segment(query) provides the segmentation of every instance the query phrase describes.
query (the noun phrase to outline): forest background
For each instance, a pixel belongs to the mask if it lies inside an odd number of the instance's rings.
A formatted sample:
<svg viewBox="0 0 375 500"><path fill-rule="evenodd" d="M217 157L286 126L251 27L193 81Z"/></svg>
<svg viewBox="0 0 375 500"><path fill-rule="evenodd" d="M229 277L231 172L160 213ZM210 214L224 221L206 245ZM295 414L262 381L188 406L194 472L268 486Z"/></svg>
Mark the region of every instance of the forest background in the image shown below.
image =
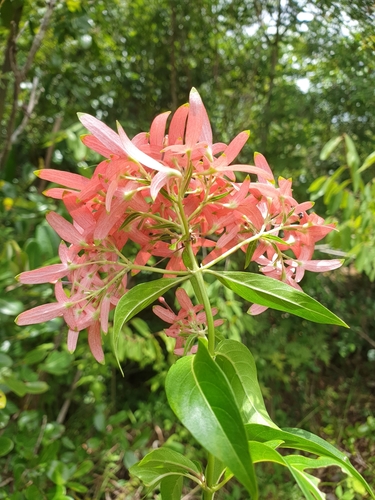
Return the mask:
<svg viewBox="0 0 375 500"><path fill-rule="evenodd" d="M250 164L254 151L264 153L277 176L293 177L296 199L315 199L317 213L336 221L341 230L318 247L322 257L345 256L346 264L340 271L305 277L304 289L344 319L351 328L316 325L273 310L255 318L246 314L248 306L226 289L213 288L210 293L218 298L219 315L227 320L222 331L231 338L240 339L253 351L268 410L281 426L300 426L320 435L344 450L369 483L375 488L375 334L374 330L375 212L373 175L375 126L375 66L374 3L369 0L358 1L250 0L181 0L53 0L49 1L1 0L0 5L0 239L0 499L124 499L159 498L128 476L128 469L150 450L164 444L191 457L196 444L177 421L166 403L163 387L166 372L174 361L173 346L161 331L164 325L147 311L125 327L119 354L125 377L117 369L111 345L111 333L105 338L106 366L95 363L82 336L74 356L67 351L65 326L58 318L45 324L19 328L13 318L23 310L52 300L52 287L43 285L21 288L14 279L17 273L56 261L59 238L43 219L49 210L63 211L62 205L44 197L45 182L34 177L34 169L57 168L89 176L100 157L81 144L79 137L85 131L76 118L77 111L91 113L113 128L118 119L130 136L147 129L154 115L186 103L191 86L198 88L212 121L215 138L227 142L243 129L252 132L240 159ZM260 471L262 498L280 500L301 499L288 474L267 465ZM366 496L355 480L345 480L338 468L319 474L328 500L362 499ZM241 500L247 496L237 483L223 490L219 499ZM229 268L236 269L241 263L228 261ZM194 499L187 486L185 498Z"/></svg>

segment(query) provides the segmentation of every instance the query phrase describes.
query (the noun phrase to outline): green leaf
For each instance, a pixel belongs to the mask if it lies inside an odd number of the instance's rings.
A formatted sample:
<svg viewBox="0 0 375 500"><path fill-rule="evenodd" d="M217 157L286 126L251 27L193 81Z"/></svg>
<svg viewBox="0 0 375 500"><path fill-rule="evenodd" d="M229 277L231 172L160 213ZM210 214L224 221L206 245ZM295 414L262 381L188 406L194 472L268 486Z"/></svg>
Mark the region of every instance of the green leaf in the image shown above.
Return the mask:
<svg viewBox="0 0 375 500"><path fill-rule="evenodd" d="M343 137L339 136L328 141L324 146L320 154L320 160L326 160L343 139Z"/></svg>
<svg viewBox="0 0 375 500"><path fill-rule="evenodd" d="M129 469L130 473L140 478L146 486L156 486L163 478L168 476L185 475L193 479L198 483L201 479L201 473L194 463L183 455L166 447L162 447L147 454L138 464L134 465Z"/></svg>
<svg viewBox="0 0 375 500"><path fill-rule="evenodd" d="M238 407L242 416L244 423L257 423L273 427L278 428L271 420L265 407L262 394L258 383L256 367L254 359L250 351L240 342L233 340L224 340L218 346L215 353L215 361L225 374L234 393Z"/></svg>
<svg viewBox="0 0 375 500"><path fill-rule="evenodd" d="M160 490L161 494L161 500L179 500L181 499L183 483L183 476L169 476L162 479L161 484Z"/></svg>
<svg viewBox="0 0 375 500"><path fill-rule="evenodd" d="M24 251L25 251L28 257L29 270L30 269L35 269L41 266L42 266L43 262L42 257L43 254L38 242L33 238L32 238L28 240L27 241L24 247Z"/></svg>
<svg viewBox="0 0 375 500"><path fill-rule="evenodd" d="M375 500L375 496L367 482L365 480L351 464L347 456L325 441L321 438L305 430L290 428L280 430L257 424L247 424L245 426L248 438L251 441L266 442L272 440L280 440L284 442L279 447L299 450L315 454L321 457L327 457L333 460L332 464L338 466L349 475L357 479L371 496Z"/></svg>
<svg viewBox="0 0 375 500"><path fill-rule="evenodd" d="M26 365L30 365L35 364L40 362L46 357L48 353L47 351L43 349L37 348L27 353L24 358L23 361Z"/></svg>
<svg viewBox="0 0 375 500"><path fill-rule="evenodd" d="M344 134L346 149L347 147L347 155L346 153L347 161L348 165L352 172L356 172L359 166L360 162L360 160L354 143L350 136L346 134Z"/></svg>
<svg viewBox="0 0 375 500"><path fill-rule="evenodd" d="M15 300L10 300L0 299L0 313L7 316L17 316L24 308L24 307L21 301Z"/></svg>
<svg viewBox="0 0 375 500"><path fill-rule="evenodd" d="M74 491L81 493L86 493L88 490L88 488L80 483L71 481L73 482L67 482L66 486Z"/></svg>
<svg viewBox="0 0 375 500"><path fill-rule="evenodd" d="M311 500L326 500L326 495L319 490L318 486L321 480L304 471L305 468L312 469L332 466L337 464L333 459L325 457L315 458L310 458L297 455L284 456L284 460L286 464L301 490L304 494L306 499Z"/></svg>
<svg viewBox="0 0 375 500"><path fill-rule="evenodd" d="M250 440L249 445L250 452L254 463L265 462L273 462L284 466L288 468L307 500L325 500L325 495L318 489L319 479L303 471L306 468L313 468L326 467L332 465L336 465L332 459L328 458L320 458L314 459L303 457L297 455L283 456L277 451L273 449L272 442L261 443ZM306 458L306 461L302 460Z"/></svg>
<svg viewBox="0 0 375 500"><path fill-rule="evenodd" d="M181 278L164 278L144 283L137 285L127 292L120 300L115 309L113 331L113 340L116 359L120 367L117 355L117 345L121 330L124 324L141 311L147 307L173 287L187 279L183 277Z"/></svg>
<svg viewBox="0 0 375 500"><path fill-rule="evenodd" d="M253 255L258 244L258 242L259 241L255 240L251 242L250 242L247 247L245 256L245 260L244 269L247 269L251 261Z"/></svg>
<svg viewBox="0 0 375 500"><path fill-rule="evenodd" d="M67 465L62 462L57 460L53 460L50 464L49 468L47 472L47 476L54 484L59 485L63 485L67 482L71 475L71 472Z"/></svg>
<svg viewBox="0 0 375 500"><path fill-rule="evenodd" d="M12 358L7 355L3 353L0 353L0 368L5 367L9 368L10 367L12 366L13 362Z"/></svg>
<svg viewBox="0 0 375 500"><path fill-rule="evenodd" d="M375 151L369 155L365 160L357 172L358 174L366 170L367 169L375 163Z"/></svg>
<svg viewBox="0 0 375 500"><path fill-rule="evenodd" d="M86 460L82 462L81 462L77 469L72 476L72 478L76 478L75 479L83 476L90 472L93 467L94 467L94 463L90 460Z"/></svg>
<svg viewBox="0 0 375 500"><path fill-rule="evenodd" d="M261 238L264 240L269 241L281 244L285 246L285 245L289 245L286 241L279 237L275 235L269 234L267 235L265 235Z"/></svg>
<svg viewBox="0 0 375 500"><path fill-rule="evenodd" d="M320 191L320 190L322 186L327 180L327 176L323 176L314 180L312 184L309 187L307 191L311 193L312 192ZM319 196L320 196L324 193L322 192Z"/></svg>
<svg viewBox="0 0 375 500"><path fill-rule="evenodd" d="M247 301L275 309L293 314L317 323L332 324L347 327L346 323L339 318L317 301L308 295L278 280L263 275L245 272L217 272L209 270L205 271L216 276L223 285L232 290Z"/></svg>
<svg viewBox="0 0 375 500"><path fill-rule="evenodd" d="M0 457L7 455L13 449L14 445L13 441L7 437L2 437L4 436L0 437Z"/></svg>
<svg viewBox="0 0 375 500"><path fill-rule="evenodd" d="M20 397L22 397L27 393L27 389L25 383L19 380L12 376L8 376L10 377L3 377L3 380L4 384L8 386L10 390Z"/></svg>
<svg viewBox="0 0 375 500"><path fill-rule="evenodd" d="M26 388L26 392L29 394L40 394L45 392L49 390L49 386L46 382L42 381L37 381L33 382L26 382L25 384Z"/></svg>
<svg viewBox="0 0 375 500"><path fill-rule="evenodd" d="M360 161L356 148L353 141L349 135L345 134L344 135L347 150L346 155L348 165L350 169L353 186L354 194L358 191L361 181L361 177L358 172Z"/></svg>
<svg viewBox="0 0 375 500"><path fill-rule="evenodd" d="M235 397L226 377L219 367L210 356L202 340L200 339L198 353L193 356L187 356L181 359L169 370L166 380L166 391L169 404L177 416L199 443L213 455L226 465L251 494L253 500L258 498L256 478L246 441L246 435L240 412L237 406Z"/></svg>
<svg viewBox="0 0 375 500"><path fill-rule="evenodd" d="M67 372L71 364L73 358L72 355L64 351L52 351L47 357L44 363L40 365L40 370L50 373L54 375L61 375Z"/></svg>

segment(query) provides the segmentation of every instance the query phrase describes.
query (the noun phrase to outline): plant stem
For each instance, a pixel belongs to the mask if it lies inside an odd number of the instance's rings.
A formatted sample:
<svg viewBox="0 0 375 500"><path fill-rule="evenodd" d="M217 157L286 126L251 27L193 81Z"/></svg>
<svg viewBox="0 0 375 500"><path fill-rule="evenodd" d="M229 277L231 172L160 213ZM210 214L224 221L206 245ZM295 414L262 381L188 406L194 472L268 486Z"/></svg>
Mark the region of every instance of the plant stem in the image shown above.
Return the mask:
<svg viewBox="0 0 375 500"><path fill-rule="evenodd" d="M199 266L193 251L192 245L189 236L189 226L185 214L181 198L179 197L178 201L177 201L179 216L184 229L185 237L185 247L188 254L192 269L192 275L190 279L197 290L197 299L203 302L207 324L208 346L208 351L213 358L215 351L215 331L212 310L201 268ZM215 492L210 490L214 482L215 458L212 454L208 453L207 460L206 475L206 487L210 489L203 490L202 500L213 500L214 498Z"/></svg>
<svg viewBox="0 0 375 500"><path fill-rule="evenodd" d="M208 454L208 460L206 470L206 485L209 487L213 486L214 479L213 475L214 473L215 461L215 457L209 453ZM214 499L215 491L203 490L202 500L212 500Z"/></svg>

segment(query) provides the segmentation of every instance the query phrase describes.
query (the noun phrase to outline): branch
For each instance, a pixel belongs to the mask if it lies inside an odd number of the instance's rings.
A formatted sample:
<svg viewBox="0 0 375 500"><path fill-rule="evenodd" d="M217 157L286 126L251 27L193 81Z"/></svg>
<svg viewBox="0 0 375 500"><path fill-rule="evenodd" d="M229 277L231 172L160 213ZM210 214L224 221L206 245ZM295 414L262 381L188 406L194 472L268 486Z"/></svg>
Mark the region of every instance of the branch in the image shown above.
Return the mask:
<svg viewBox="0 0 375 500"><path fill-rule="evenodd" d="M39 81L39 77L34 77L29 102L24 115L23 119L21 123L13 133L11 136L11 144L14 144L17 140L18 136L22 133L26 126L30 118L34 108L38 101L40 94L37 90Z"/></svg>
<svg viewBox="0 0 375 500"><path fill-rule="evenodd" d="M28 55L25 63L21 70L21 73L24 79L30 68L33 62L35 56L39 48L47 30L50 19L57 0L51 0L47 5L47 9L41 22L38 33L34 38Z"/></svg>
<svg viewBox="0 0 375 500"><path fill-rule="evenodd" d="M12 109L8 120L6 137L0 159L0 170L5 166L11 147L14 142L20 133L25 127L29 118L26 119L26 122L21 130L14 132L15 126L16 116L18 109L18 98L20 91L22 81L24 81L44 37L54 9L57 0L50 0L47 4L47 8L39 27L39 31L34 38L25 63L22 67L18 67L16 55L16 47L17 25L13 21L11 24L11 39L9 49L9 58L10 66L14 74L13 97ZM33 101L37 101L36 96L30 98L29 106ZM35 107L36 102L33 103Z"/></svg>

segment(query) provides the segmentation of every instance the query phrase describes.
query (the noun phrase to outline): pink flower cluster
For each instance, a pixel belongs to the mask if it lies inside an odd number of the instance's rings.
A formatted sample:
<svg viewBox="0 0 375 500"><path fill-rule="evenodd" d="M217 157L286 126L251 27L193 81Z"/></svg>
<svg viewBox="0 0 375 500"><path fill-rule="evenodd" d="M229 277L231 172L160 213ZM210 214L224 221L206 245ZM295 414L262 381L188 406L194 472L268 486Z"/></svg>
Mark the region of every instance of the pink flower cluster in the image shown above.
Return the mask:
<svg viewBox="0 0 375 500"><path fill-rule="evenodd" d="M62 263L23 273L18 277L21 283L55 283L56 304L46 304L22 313L16 320L19 325L42 322L62 315L69 327L68 346L73 352L79 331L88 328L90 348L97 360L103 360L100 334L108 331L108 314L126 291L126 276L130 270L134 275L151 261L160 260L166 273L187 271L182 256L187 240L203 266L209 267L238 248L246 252L251 238L259 241L250 259L259 264L263 273L298 288L305 270L324 271L339 267L342 261L311 261L315 244L335 227L313 213L306 213L312 206L311 202L299 203L292 197L292 181L280 178L277 185L269 165L261 154L255 153L255 165L232 164L248 139L248 131L242 132L229 144L213 143L211 127L205 108L197 91L193 89L190 94L189 103L178 108L171 119L167 136L166 126L170 113L163 113L155 118L148 133L139 133L131 141L118 123L118 134L91 115L79 114L79 120L92 133L81 138L84 144L106 158L96 168L91 179L72 173L49 169L37 171L39 178L62 185L46 190L46 195L63 201L72 219L72 224L56 213L47 214L48 222L68 245L60 244L60 257ZM125 255L124 248L129 240L140 247L132 262ZM248 174L243 182L237 182L235 171ZM255 314L265 309L254 305L251 312ZM250 180L250 175L257 176L257 181ZM177 349L183 348L183 342L179 341ZM266 235L280 236L273 240Z"/></svg>
<svg viewBox="0 0 375 500"><path fill-rule="evenodd" d="M176 290L176 297L180 307L178 314L175 314L171 308L166 303L163 297L159 299L166 307L154 306L153 309L154 313L164 321L173 325L164 331L169 336L176 339L175 349L174 352L178 355L183 355L186 350L185 342L189 339L189 344L192 345L196 339L205 335L206 329L206 314L203 310L205 306L201 305L193 306L192 302L184 289L180 288ZM219 326L223 324L224 320L219 319L214 321L214 327ZM194 354L197 350L197 345L193 345L188 352ZM217 313L217 309L213 307L212 312L213 316Z"/></svg>

